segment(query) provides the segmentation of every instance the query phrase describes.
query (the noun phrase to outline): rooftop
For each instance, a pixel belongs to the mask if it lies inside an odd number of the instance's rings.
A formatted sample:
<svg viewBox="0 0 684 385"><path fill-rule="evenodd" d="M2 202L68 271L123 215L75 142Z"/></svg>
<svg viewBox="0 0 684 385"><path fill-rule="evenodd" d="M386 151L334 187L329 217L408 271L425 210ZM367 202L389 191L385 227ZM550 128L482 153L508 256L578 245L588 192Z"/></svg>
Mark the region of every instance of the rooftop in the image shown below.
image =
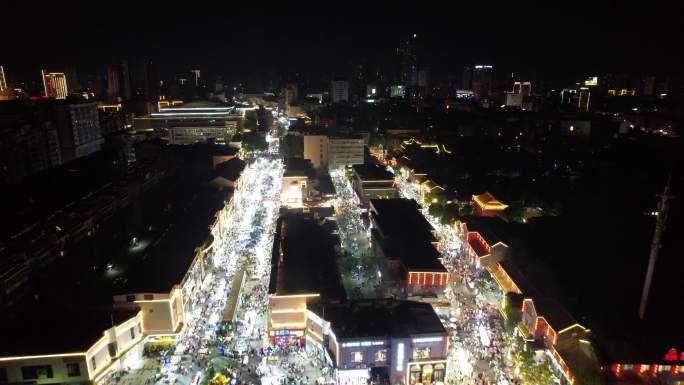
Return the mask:
<svg viewBox="0 0 684 385"><path fill-rule="evenodd" d="M313 214L292 210L283 210L279 219L273 253L273 267L269 289L269 293L280 295L307 294L319 293L324 300L341 300L345 298L345 293L341 284L335 261L335 247L339 242L338 237L332 233L336 227L334 223L325 221L319 222Z"/></svg>
<svg viewBox="0 0 684 385"><path fill-rule="evenodd" d="M379 242L387 258L401 260L405 267L409 269L423 269L431 271L445 271L444 266L438 260L441 256L432 244L436 239L432 232L433 228L420 212L420 206L413 200L398 198L394 199L370 199L371 218L375 226L372 231L375 237Z"/></svg>
<svg viewBox="0 0 684 385"><path fill-rule="evenodd" d="M356 165L353 166L353 170L357 176L364 181L375 181L379 180L384 181L393 181L393 176L385 167L378 165L370 164L366 164Z"/></svg>
<svg viewBox="0 0 684 385"><path fill-rule="evenodd" d="M447 334L439 318L430 304L410 301L405 301L390 299L380 299L378 300L368 300L337 304L317 304L311 309L320 316L331 323L331 327L338 339L365 338L404 338L417 335L432 334Z"/></svg>
<svg viewBox="0 0 684 385"><path fill-rule="evenodd" d="M41 311L30 317L24 317L26 313L18 312L9 312L1 317L0 325L3 329L11 332L3 333L2 344L0 344L0 357L71 353L83 353L103 336L104 331L134 316L138 311L113 311L101 309L92 309L85 311L76 305L68 307L61 306L61 300L51 296L46 296L34 301L31 306L41 307ZM51 315L48 322L44 316Z"/></svg>
<svg viewBox="0 0 684 385"><path fill-rule="evenodd" d="M238 158L233 158L229 160L221 163L217 165L214 171L214 177L222 177L228 180L232 181L236 181L240 176L246 165L246 162Z"/></svg>
<svg viewBox="0 0 684 385"><path fill-rule="evenodd" d="M287 158L284 160L285 166L284 177L289 177L298 176L296 177L305 176L311 178L315 177L315 172L312 165L311 161L307 159L299 158Z"/></svg>
<svg viewBox="0 0 684 385"><path fill-rule="evenodd" d="M195 248L201 246L210 236L209 224L213 222L215 213L231 195L232 191L218 191L199 187L201 176L178 174L161 181L142 194L139 201L119 211L92 234L73 246L64 257L43 268L33 270L27 295L0 318L0 327L14 332L4 334L0 349L0 354L5 355L70 353L83 351L99 338L105 330L124 318L129 318L133 314L112 312L113 295L145 292L168 293L173 285L181 283L195 255ZM130 243L133 237L137 238L137 244Z"/></svg>
<svg viewBox="0 0 684 385"><path fill-rule="evenodd" d="M124 281L115 289L113 294L121 294L145 292L155 292L168 293L174 284L180 284L189 268L196 254L195 249L203 245L211 235L210 226L215 220L215 214L232 196L232 190L215 190L205 187L194 195L183 213L178 213L178 221L175 225L168 228L166 233L156 240L152 248L148 250L145 256L131 267Z"/></svg>
<svg viewBox="0 0 684 385"><path fill-rule="evenodd" d="M492 246L500 241L510 246L519 242L524 242L527 235L527 228L524 224L507 222L498 217L469 216L464 219L469 232L478 232L487 243Z"/></svg>
<svg viewBox="0 0 684 385"><path fill-rule="evenodd" d="M482 207L486 207L488 209L503 210L509 207L498 200L490 193L487 191L479 195L473 195L473 199L476 203Z"/></svg>

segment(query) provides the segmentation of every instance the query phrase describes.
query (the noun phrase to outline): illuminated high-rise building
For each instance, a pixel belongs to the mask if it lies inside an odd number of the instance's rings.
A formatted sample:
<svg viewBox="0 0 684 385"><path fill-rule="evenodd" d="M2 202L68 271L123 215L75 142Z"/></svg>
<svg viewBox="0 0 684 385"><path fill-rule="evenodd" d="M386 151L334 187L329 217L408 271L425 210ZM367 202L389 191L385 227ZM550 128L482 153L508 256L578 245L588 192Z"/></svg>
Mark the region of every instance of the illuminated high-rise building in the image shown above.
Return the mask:
<svg viewBox="0 0 684 385"><path fill-rule="evenodd" d="M330 96L331 100L331 103L336 104L334 103L349 102L349 82L340 78L336 78L331 83L331 92Z"/></svg>
<svg viewBox="0 0 684 385"><path fill-rule="evenodd" d="M201 73L199 69L194 69L190 71L192 72L194 84L197 88L198 86L199 88L200 82Z"/></svg>
<svg viewBox="0 0 684 385"><path fill-rule="evenodd" d="M492 90L493 72L493 65L474 65L472 72L472 90L474 94L475 99L478 100L488 99Z"/></svg>
<svg viewBox="0 0 684 385"><path fill-rule="evenodd" d="M4 71L4 67L0 65L0 92L7 90L7 85Z"/></svg>
<svg viewBox="0 0 684 385"><path fill-rule="evenodd" d="M68 92L66 77L65 73L57 72L50 72L46 73L45 70L41 70L41 74L43 82L44 90L44 96L51 97L57 99L66 99Z"/></svg>
<svg viewBox="0 0 684 385"><path fill-rule="evenodd" d="M517 94L521 94L524 96L529 96L531 93L531 82L520 82L516 81L515 83L514 81L512 93Z"/></svg>
<svg viewBox="0 0 684 385"><path fill-rule="evenodd" d="M591 93L590 89L587 87L580 87L578 95L577 107L579 110L588 111L590 107Z"/></svg>
<svg viewBox="0 0 684 385"><path fill-rule="evenodd" d="M399 59L400 69L399 79L400 83L406 86L414 86L417 81L418 61L415 44L416 45L417 34L414 33L405 41L401 45L397 50L397 55Z"/></svg>

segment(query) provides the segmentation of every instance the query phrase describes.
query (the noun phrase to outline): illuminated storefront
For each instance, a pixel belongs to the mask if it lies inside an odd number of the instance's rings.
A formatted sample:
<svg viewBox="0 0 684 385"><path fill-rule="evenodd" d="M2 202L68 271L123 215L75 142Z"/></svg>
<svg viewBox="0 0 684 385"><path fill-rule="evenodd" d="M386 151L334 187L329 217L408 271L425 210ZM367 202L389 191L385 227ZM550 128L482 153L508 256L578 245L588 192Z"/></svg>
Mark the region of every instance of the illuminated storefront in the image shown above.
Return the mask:
<svg viewBox="0 0 684 385"><path fill-rule="evenodd" d="M418 383L425 384L430 384L434 382L443 382L445 377L446 365L446 360L442 360L440 361L416 362L412 362L408 364L408 371L406 384L413 385Z"/></svg>
<svg viewBox="0 0 684 385"><path fill-rule="evenodd" d="M346 385L367 384L371 376L376 381L394 384L428 384L444 381L447 363L448 338L439 318L429 304L411 301L377 300L349 304L329 305L317 310L320 317L325 309L326 318L322 325L330 324L327 336L322 339L332 359L336 372L337 385ZM383 325L377 330L395 330L391 337L383 334L373 337L365 334L355 337L357 331L372 319L377 324ZM307 332L307 341L311 333L313 342L317 342L316 333Z"/></svg>
<svg viewBox="0 0 684 385"><path fill-rule="evenodd" d="M286 346L294 344L301 346L305 344L304 337L304 329L281 329L277 330L272 330L268 333L271 338L271 342L273 345Z"/></svg>
<svg viewBox="0 0 684 385"><path fill-rule="evenodd" d="M336 384L341 385L367 385L370 378L370 373L369 369L352 369L348 370L336 370Z"/></svg>

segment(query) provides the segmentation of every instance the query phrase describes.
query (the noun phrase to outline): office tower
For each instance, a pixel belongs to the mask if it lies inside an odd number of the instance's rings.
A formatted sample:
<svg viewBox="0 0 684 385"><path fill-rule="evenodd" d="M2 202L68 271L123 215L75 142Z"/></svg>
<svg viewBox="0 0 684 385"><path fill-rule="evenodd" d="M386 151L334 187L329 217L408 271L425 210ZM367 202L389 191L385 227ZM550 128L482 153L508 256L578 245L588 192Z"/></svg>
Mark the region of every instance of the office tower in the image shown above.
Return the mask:
<svg viewBox="0 0 684 385"><path fill-rule="evenodd" d="M524 96L529 96L531 93L531 82L520 82L516 81L515 83L514 81L512 93L517 94L521 94Z"/></svg>
<svg viewBox="0 0 684 385"><path fill-rule="evenodd" d="M284 89L281 91L285 102L285 105L288 106L296 105L298 98L298 89L297 84L293 83L287 83Z"/></svg>
<svg viewBox="0 0 684 385"><path fill-rule="evenodd" d="M591 94L591 90L587 87L580 87L578 95L578 99L577 108L580 110L588 111L590 106Z"/></svg>
<svg viewBox="0 0 684 385"><path fill-rule="evenodd" d="M122 60L120 67L120 84L121 96L123 100L130 100L132 95L130 73L128 63L126 60Z"/></svg>
<svg viewBox="0 0 684 385"><path fill-rule="evenodd" d="M331 82L331 103L349 102L349 82L343 79L337 78Z"/></svg>
<svg viewBox="0 0 684 385"><path fill-rule="evenodd" d="M59 135L62 159L65 162L81 157L89 155L100 150L104 140L101 135L97 103L68 103L60 104L55 107L56 111L56 122Z"/></svg>
<svg viewBox="0 0 684 385"><path fill-rule="evenodd" d="M62 164L56 127L51 120L51 108L53 101L26 99L3 103L0 109L0 147L0 180L7 181L19 181L26 176Z"/></svg>
<svg viewBox="0 0 684 385"><path fill-rule="evenodd" d="M403 85L392 85L390 88L390 97L393 98L404 98L405 96L406 91L406 87Z"/></svg>
<svg viewBox="0 0 684 385"><path fill-rule="evenodd" d="M150 60L144 62L145 83L146 95L148 101L154 101L158 99L159 95L159 83L156 65Z"/></svg>
<svg viewBox="0 0 684 385"><path fill-rule="evenodd" d="M109 65L107 72L107 99L110 101L114 101L118 100L120 96L119 79L119 73L115 65Z"/></svg>
<svg viewBox="0 0 684 385"><path fill-rule="evenodd" d="M531 95L531 82L523 82L517 81L513 83L513 87L512 91L505 91L505 105L511 107L520 107L524 109L526 104L525 102L527 98Z"/></svg>
<svg viewBox="0 0 684 385"><path fill-rule="evenodd" d="M193 82L195 87L199 87L200 83L200 81L201 73L199 69L194 69L192 70L191 70Z"/></svg>
<svg viewBox="0 0 684 385"><path fill-rule="evenodd" d="M5 76L4 67L0 65L0 93L8 89L7 84Z"/></svg>
<svg viewBox="0 0 684 385"><path fill-rule="evenodd" d="M158 92L159 89L157 79L155 68L152 62L153 61L143 60L138 62L133 68L132 77L134 88L133 96L142 101L153 101L157 100Z"/></svg>
<svg viewBox="0 0 684 385"><path fill-rule="evenodd" d="M45 70L41 70L41 76L43 80L44 94L45 96L50 97L57 99L66 99L68 92L66 77L64 73L58 72L52 72L46 73Z"/></svg>
<svg viewBox="0 0 684 385"><path fill-rule="evenodd" d="M493 67L492 65L474 65L472 73L472 89L474 96L476 100L481 100L488 99L491 93L492 89Z"/></svg>
<svg viewBox="0 0 684 385"><path fill-rule="evenodd" d="M66 77L68 90L72 93L75 93L82 89L81 88L78 82L78 78L76 68L72 66L68 66L65 70Z"/></svg>
<svg viewBox="0 0 684 385"><path fill-rule="evenodd" d="M10 100L12 97L12 93L8 86L7 87L7 83L3 66L0 66L0 100Z"/></svg>
<svg viewBox="0 0 684 385"><path fill-rule="evenodd" d="M416 74L418 69L418 61L416 53L416 44L417 34L412 34L407 40L403 42L399 48L397 48L397 54L399 58L400 70L399 79L401 84L408 86L416 85L417 78Z"/></svg>
<svg viewBox="0 0 684 385"><path fill-rule="evenodd" d="M379 96L379 86L375 83L371 83L366 85L366 97L369 98L374 98Z"/></svg>

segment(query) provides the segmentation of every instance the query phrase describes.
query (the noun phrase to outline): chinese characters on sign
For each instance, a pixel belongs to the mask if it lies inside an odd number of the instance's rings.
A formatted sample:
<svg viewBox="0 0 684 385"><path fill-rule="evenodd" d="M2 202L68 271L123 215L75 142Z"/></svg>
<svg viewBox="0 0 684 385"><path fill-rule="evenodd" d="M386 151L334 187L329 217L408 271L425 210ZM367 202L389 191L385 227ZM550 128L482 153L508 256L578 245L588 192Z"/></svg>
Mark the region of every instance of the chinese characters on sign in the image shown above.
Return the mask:
<svg viewBox="0 0 684 385"><path fill-rule="evenodd" d="M677 349L671 348L664 357L665 362L666 361L684 361L684 351L683 351L678 355Z"/></svg>

